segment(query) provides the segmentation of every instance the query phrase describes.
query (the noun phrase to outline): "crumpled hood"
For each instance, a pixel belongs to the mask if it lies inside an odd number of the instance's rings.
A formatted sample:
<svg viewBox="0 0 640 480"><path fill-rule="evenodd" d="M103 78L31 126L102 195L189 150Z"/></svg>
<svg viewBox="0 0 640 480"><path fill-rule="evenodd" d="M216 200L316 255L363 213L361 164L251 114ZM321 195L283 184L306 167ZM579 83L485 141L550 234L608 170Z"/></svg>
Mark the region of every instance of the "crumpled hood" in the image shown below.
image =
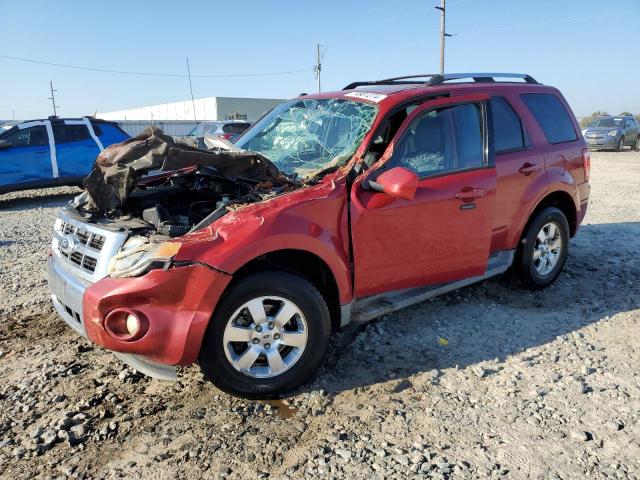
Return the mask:
<svg viewBox="0 0 640 480"><path fill-rule="evenodd" d="M97 157L93 170L83 181L88 196L84 209L89 210L112 211L123 207L129 194L133 190L138 179L151 170L171 171L190 166L205 166L215 168L220 174L230 177L244 177L260 182L288 183L289 179L282 174L268 159L256 153L244 151L207 151L176 142L156 127L150 127L138 136L110 146Z"/></svg>

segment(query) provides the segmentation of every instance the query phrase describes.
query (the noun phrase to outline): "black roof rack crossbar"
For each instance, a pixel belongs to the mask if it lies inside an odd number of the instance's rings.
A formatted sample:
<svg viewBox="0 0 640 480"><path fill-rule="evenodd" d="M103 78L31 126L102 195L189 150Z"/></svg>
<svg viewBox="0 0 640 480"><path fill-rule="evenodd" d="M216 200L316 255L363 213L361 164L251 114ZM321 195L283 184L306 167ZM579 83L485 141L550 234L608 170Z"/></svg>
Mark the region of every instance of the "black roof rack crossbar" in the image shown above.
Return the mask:
<svg viewBox="0 0 640 480"><path fill-rule="evenodd" d="M403 76L389 78L380 80L370 81L365 81L353 82L342 89L347 90L356 88L360 86L375 85L385 85L408 84L424 84L427 82L421 81L416 81L411 79L424 78L428 79L432 77L437 74L419 74L415 75ZM408 81L400 81L402 80L410 80Z"/></svg>
<svg viewBox="0 0 640 480"><path fill-rule="evenodd" d="M356 88L360 86L377 85L425 84L430 85L438 85L448 81L454 80L471 79L477 83L491 83L496 82L496 78L520 79L529 84L539 84L531 75L519 73L483 73L454 73L442 75L438 74L422 74L396 77L374 81L369 81L353 82L342 89L347 90ZM419 81L414 79L424 78L428 81Z"/></svg>

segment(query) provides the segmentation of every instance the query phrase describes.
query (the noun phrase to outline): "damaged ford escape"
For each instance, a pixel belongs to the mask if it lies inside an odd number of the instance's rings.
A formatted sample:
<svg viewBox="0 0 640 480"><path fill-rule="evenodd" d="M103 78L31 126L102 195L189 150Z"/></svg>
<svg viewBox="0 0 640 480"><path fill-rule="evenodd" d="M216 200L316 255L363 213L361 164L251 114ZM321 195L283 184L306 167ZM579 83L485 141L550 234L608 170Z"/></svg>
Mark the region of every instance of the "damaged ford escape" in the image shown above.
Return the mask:
<svg viewBox="0 0 640 480"><path fill-rule="evenodd" d="M589 194L590 154L571 109L559 91L523 74L474 73L470 74L424 75L354 83L337 92L301 96L275 107L231 145L205 151L179 143L155 128L102 151L84 182L85 191L59 212L47 265L53 305L67 324L141 372L160 378L176 378L176 367L198 363L206 377L223 391L250 398L275 396L306 383L323 360L331 332L350 322L363 322L512 269L526 287L543 289L557 278L567 258L569 242L585 215Z"/></svg>

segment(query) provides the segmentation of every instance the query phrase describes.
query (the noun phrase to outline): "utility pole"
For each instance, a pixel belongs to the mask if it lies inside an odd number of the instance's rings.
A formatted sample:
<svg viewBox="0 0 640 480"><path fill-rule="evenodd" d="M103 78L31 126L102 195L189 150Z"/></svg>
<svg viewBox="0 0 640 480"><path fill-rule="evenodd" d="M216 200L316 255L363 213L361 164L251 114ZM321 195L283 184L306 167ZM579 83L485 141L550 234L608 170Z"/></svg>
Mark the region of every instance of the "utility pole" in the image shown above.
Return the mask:
<svg viewBox="0 0 640 480"><path fill-rule="evenodd" d="M15 114L14 110L10 111L12 112L12 120L16 121L15 120Z"/></svg>
<svg viewBox="0 0 640 480"><path fill-rule="evenodd" d="M59 90L54 90L52 85L52 81L50 81L50 85L51 97L48 98L52 101L54 116L57 117L57 107L58 107L55 102L54 92L56 92Z"/></svg>
<svg viewBox="0 0 640 480"><path fill-rule="evenodd" d="M188 57L186 60L188 75L190 91L191 98L192 102L192 106L194 118L194 127L197 127L196 111L194 98L191 79L189 62Z"/></svg>
<svg viewBox="0 0 640 480"><path fill-rule="evenodd" d="M321 93L321 61L320 44L316 44L316 63L314 67L315 77L316 75L318 89L318 93Z"/></svg>
<svg viewBox="0 0 640 480"><path fill-rule="evenodd" d="M441 6L436 6L435 8L441 11L440 25L440 74L444 76L445 52L445 37L451 37L451 35L446 33L445 25L446 9L446 0L441 0Z"/></svg>

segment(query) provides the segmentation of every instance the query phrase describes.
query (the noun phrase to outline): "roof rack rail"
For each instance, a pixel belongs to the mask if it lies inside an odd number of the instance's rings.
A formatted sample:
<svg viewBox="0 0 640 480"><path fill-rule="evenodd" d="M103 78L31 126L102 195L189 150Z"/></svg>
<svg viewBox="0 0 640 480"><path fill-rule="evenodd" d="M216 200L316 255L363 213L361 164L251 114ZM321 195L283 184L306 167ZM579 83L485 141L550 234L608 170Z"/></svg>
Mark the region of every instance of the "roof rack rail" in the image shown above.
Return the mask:
<svg viewBox="0 0 640 480"><path fill-rule="evenodd" d="M342 89L347 90L356 88L360 86L375 85L382 85L411 84L425 84L425 81L417 81L411 79L422 78L430 78L435 76L437 74L418 74L414 75L395 77L381 80L371 81L363 81L353 82ZM408 81L400 82L400 80L410 80Z"/></svg>
<svg viewBox="0 0 640 480"><path fill-rule="evenodd" d="M504 78L521 79L530 84L539 84L532 76L522 73L452 73L443 75L437 74L422 74L396 77L374 81L369 81L353 82L342 89L344 90L353 89L360 86L377 85L421 84L433 86L438 85L451 80L471 79L477 83L491 83L496 82L495 78ZM420 81L415 79L425 78L427 81Z"/></svg>

